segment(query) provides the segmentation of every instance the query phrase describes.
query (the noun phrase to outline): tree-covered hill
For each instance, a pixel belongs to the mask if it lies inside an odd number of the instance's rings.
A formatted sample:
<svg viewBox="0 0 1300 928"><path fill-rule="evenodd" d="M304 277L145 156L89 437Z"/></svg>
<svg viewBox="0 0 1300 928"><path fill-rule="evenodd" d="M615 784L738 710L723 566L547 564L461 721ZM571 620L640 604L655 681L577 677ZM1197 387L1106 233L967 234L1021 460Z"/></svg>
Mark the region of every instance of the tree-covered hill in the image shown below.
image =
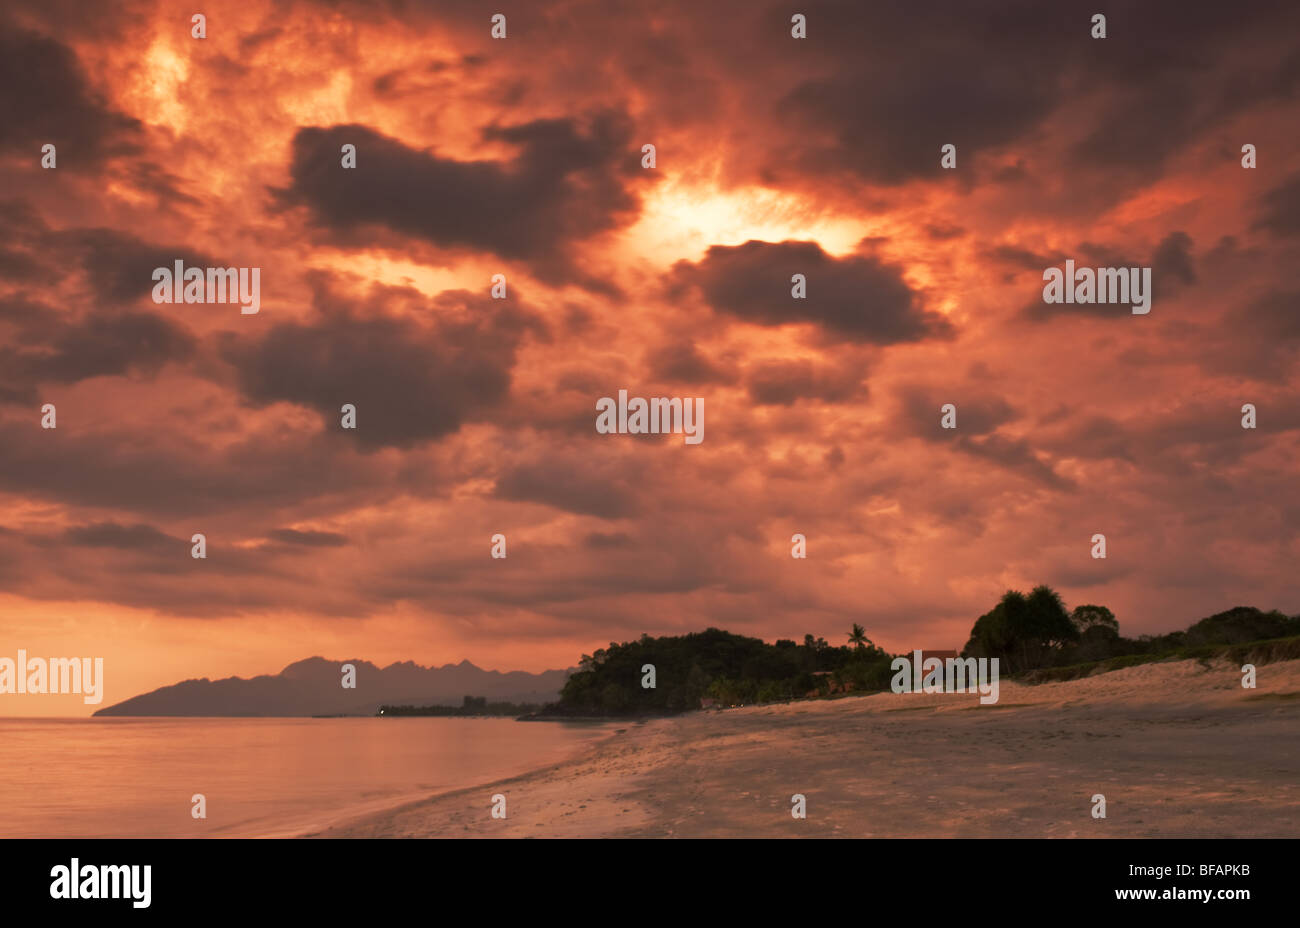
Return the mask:
<svg viewBox="0 0 1300 928"><path fill-rule="evenodd" d="M890 657L870 643L860 625L848 634L850 644L835 648L822 639L807 635L802 644L782 639L774 644L712 628L683 636L652 638L646 635L635 641L611 645L581 659L579 670L566 681L558 703L548 708L548 714L591 715L667 714L697 708L708 698L724 705L774 701L848 689L878 688L888 684Z"/></svg>

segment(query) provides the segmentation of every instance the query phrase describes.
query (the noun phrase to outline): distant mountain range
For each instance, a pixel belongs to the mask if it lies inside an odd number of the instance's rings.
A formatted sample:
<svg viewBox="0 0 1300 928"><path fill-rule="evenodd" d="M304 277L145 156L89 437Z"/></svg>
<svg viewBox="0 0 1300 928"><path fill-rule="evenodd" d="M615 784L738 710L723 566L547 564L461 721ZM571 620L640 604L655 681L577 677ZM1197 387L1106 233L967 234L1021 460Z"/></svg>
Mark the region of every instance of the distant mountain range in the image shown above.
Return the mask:
<svg viewBox="0 0 1300 928"><path fill-rule="evenodd" d="M381 705L460 705L466 695L513 703L547 703L555 700L571 670L550 670L535 674L520 671L504 672L483 670L468 661L427 668L406 660L382 668L362 660L333 661L314 657L290 664L277 675L262 675L248 679L233 677L219 680L197 679L166 686L96 711L95 716L257 716L374 715ZM342 665L349 663L356 668L356 689L342 688Z"/></svg>

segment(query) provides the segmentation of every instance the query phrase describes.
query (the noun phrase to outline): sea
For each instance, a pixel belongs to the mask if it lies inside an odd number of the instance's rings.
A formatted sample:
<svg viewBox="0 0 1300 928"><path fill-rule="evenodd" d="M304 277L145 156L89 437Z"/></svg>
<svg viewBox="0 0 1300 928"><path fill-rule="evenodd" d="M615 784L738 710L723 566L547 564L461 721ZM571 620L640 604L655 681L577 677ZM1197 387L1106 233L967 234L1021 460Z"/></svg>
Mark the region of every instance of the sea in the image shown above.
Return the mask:
<svg viewBox="0 0 1300 928"><path fill-rule="evenodd" d="M485 784L563 762L612 733L612 722L527 722L490 718L116 718L62 719L0 718L0 837L285 837L309 833L349 819L431 795ZM207 818L194 817L201 794ZM491 793L482 796L486 816L491 808Z"/></svg>

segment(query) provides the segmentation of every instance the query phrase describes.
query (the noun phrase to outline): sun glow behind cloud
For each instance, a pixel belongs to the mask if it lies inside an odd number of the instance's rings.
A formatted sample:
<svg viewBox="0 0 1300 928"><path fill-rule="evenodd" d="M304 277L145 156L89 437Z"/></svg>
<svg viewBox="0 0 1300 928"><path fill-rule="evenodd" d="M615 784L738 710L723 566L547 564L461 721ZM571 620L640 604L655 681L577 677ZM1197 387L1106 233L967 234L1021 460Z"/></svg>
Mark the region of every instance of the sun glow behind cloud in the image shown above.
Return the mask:
<svg viewBox="0 0 1300 928"><path fill-rule="evenodd" d="M647 195L641 218L623 234L634 243L640 257L666 264L682 259L697 260L711 245L734 246L750 241L813 240L831 255L851 253L862 238L876 233L872 224L861 219L813 214L799 197L760 187L723 191L712 185L688 185L670 177Z"/></svg>
<svg viewBox="0 0 1300 928"><path fill-rule="evenodd" d="M159 36L151 45L143 57L142 67L137 71L130 90L124 96L124 101L138 117L150 124L165 126L177 134L184 133L190 121L182 88L189 79L190 67L187 58L177 53L169 39Z"/></svg>

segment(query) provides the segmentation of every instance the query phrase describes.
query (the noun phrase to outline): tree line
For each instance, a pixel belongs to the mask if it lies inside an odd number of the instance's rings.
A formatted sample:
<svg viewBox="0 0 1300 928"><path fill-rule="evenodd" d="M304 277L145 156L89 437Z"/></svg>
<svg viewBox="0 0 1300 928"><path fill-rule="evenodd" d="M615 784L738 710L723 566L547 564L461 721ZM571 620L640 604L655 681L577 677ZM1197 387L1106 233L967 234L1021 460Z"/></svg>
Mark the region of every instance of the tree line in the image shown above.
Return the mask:
<svg viewBox="0 0 1300 928"><path fill-rule="evenodd" d="M838 647L808 633L801 642L784 638L772 643L714 628L679 636L650 637L610 645L582 657L578 669L567 679L558 701L542 708L541 717L668 715L712 704L732 706L888 690L894 656L876 646L856 622ZM1007 591L993 608L976 620L960 656L998 658L1002 674L1015 674L1105 660L1128 655L1161 655L1206 645L1228 645L1300 635L1300 617L1242 606L1204 618L1185 630L1162 635L1121 636L1117 617L1105 606L1085 604L1068 611L1058 592L1040 585L1029 592Z"/></svg>
<svg viewBox="0 0 1300 928"><path fill-rule="evenodd" d="M1300 635L1300 616L1288 616L1276 610L1265 612L1257 608L1240 606L1202 619L1183 631L1127 638L1120 634L1118 621L1108 607L1089 604L1067 610L1059 594L1047 586L1036 586L1029 594L1008 590L994 608L977 619L962 653L963 657L998 657L1003 673L1018 674L1033 670L1074 665L1127 656L1169 654L1206 645L1231 645Z"/></svg>
<svg viewBox="0 0 1300 928"><path fill-rule="evenodd" d="M383 705L377 710L377 715L401 717L406 716L463 717L468 716L495 716L516 717L541 710L542 706L530 703L488 702L487 697L477 697L465 695L461 706L430 705L426 706L400 705Z"/></svg>

